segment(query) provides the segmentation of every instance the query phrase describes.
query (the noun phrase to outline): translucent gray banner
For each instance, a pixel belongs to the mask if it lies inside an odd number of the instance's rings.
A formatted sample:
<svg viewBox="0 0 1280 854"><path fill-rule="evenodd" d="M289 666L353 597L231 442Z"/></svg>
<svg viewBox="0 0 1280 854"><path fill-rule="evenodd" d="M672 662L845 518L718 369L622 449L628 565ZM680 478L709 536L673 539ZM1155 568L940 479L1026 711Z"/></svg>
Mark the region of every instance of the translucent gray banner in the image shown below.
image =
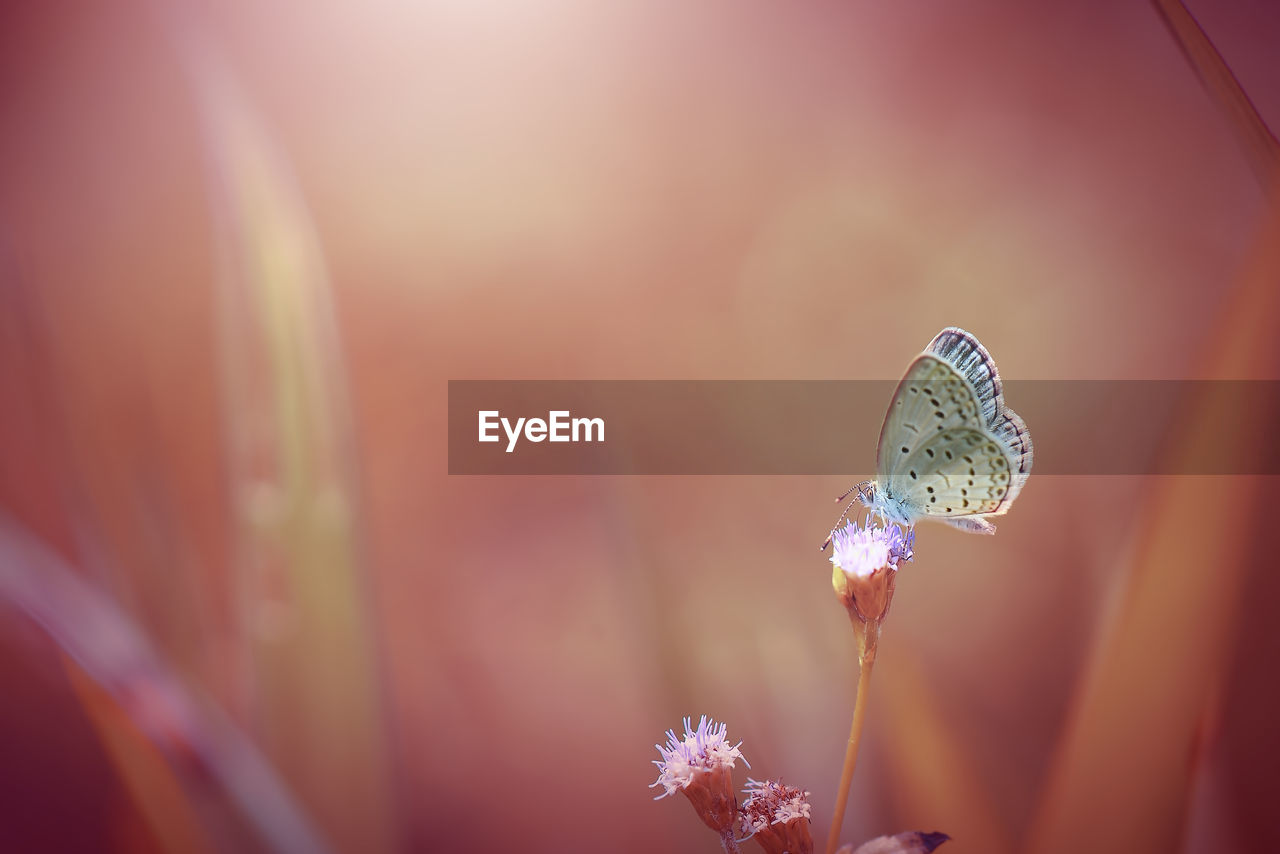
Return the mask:
<svg viewBox="0 0 1280 854"><path fill-rule="evenodd" d="M881 425L897 381L449 381L449 473L460 475L864 475L873 473ZM1004 402L1024 418L1035 444L1034 473L1050 475L1280 475L1280 381L1012 381L1004 383ZM931 389L944 410L949 405L947 389Z"/></svg>

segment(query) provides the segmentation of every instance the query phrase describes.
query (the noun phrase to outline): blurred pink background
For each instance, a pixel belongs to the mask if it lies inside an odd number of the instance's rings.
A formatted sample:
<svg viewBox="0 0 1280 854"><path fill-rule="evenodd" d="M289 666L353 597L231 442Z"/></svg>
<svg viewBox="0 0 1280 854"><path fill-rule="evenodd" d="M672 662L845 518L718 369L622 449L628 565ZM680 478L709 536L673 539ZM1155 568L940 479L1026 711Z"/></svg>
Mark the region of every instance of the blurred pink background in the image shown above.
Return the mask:
<svg viewBox="0 0 1280 854"><path fill-rule="evenodd" d="M1201 378L1230 295L1265 243L1267 200L1234 134L1149 4L889 4L542 0L322 3L11 7L0 20L0 507L117 602L188 685L199 686L255 740L339 850L714 852L717 843L679 798L652 803L654 744L686 714L724 719L757 778L778 777L813 791L814 837L825 838L853 700L854 649L817 546L838 514L830 500L874 467L874 447L848 447L847 478L465 478L446 475L446 384L449 379L891 379L946 324L977 333L1009 378ZM885 630L845 835L851 842L911 828L951 833L946 853L1025 850L1091 650L1120 603L1142 509L1164 481L1138 478L1033 477L994 539L923 525ZM227 433L242 414L220 377L239 341L218 324L224 253L214 140L197 76L216 68L259 132L323 268L308 285L337 323L316 378L345 390L330 401L350 429L348 493L355 530L349 608L368 654L330 672L320 649L280 665L318 669L334 696L368 696L355 726L387 760L360 760L356 777L307 770L308 702L273 715L243 681L245 634L288 633L299 590L269 580L255 588L287 613L279 625L245 597ZM89 719L54 646L14 609L0 632L0 848L156 850L166 846ZM1201 740L1187 747L1192 795L1163 819L1189 853L1280 848L1271 814L1279 749L1270 663L1280 648L1269 611L1280 592L1271 551L1250 539ZM1258 1L1193 6L1265 119L1280 122L1280 11ZM1234 482L1204 478L1205 502L1231 503ZM1240 376L1280 379L1274 347ZM379 780L376 795L352 797L357 780Z"/></svg>

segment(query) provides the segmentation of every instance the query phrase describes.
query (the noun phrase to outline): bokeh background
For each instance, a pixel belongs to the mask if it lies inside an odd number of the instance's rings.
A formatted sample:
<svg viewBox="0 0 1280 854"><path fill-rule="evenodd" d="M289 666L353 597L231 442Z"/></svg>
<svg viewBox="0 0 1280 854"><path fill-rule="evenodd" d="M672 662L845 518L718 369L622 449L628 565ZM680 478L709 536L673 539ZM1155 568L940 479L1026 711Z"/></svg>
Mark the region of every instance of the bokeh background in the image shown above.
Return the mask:
<svg viewBox="0 0 1280 854"><path fill-rule="evenodd" d="M1150 3L802 3L547 0L305 3L8 4L0 14L0 667L0 849L162 850L715 851L717 842L679 798L652 803L654 744L686 714L725 720L757 776L810 789L817 837L825 838L853 700L854 648L818 545L837 515L831 499L873 468L874 448L851 446L827 478L448 477L445 390L448 379L893 379L943 325L975 331L1014 379L1277 378L1279 242L1259 161ZM855 841L907 829L947 831L949 852L1279 850L1274 608L1280 588L1265 515L1275 478L1033 477L994 539L922 526L885 630L844 838ZM1280 121L1280 10L1238 0L1192 7L1265 120ZM1233 441L1246 456L1275 436L1274 410L1207 414L1189 400L1168 444ZM785 412L773 423L741 426L794 440Z"/></svg>

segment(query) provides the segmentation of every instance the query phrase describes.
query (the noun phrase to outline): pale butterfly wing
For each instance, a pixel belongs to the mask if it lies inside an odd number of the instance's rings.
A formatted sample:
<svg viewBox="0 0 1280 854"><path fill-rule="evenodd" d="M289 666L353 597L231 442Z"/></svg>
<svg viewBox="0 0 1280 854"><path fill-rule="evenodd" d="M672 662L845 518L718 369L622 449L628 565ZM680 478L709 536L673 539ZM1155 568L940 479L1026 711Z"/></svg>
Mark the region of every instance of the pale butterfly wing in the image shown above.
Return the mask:
<svg viewBox="0 0 1280 854"><path fill-rule="evenodd" d="M1010 449L1013 475L1009 493L998 509L987 515L999 515L1005 513L1020 491L1030 472L1034 454L1030 435L1022 418L1005 406L1001 380L994 360L986 349L973 335L958 327L948 327L940 332L926 348L925 352L936 354L951 364L971 385L981 405L986 426L1000 441L1001 445Z"/></svg>
<svg viewBox="0 0 1280 854"><path fill-rule="evenodd" d="M1034 456L1030 434L1022 418L1011 410L1005 408L992 431L1002 445L1008 449L1012 466L1012 478L1009 492L998 508L986 515L1001 515L1006 513L1018 495L1029 476Z"/></svg>
<svg viewBox="0 0 1280 854"><path fill-rule="evenodd" d="M910 513L924 516L946 518L993 515L1005 504L1012 485L1011 462L1007 451L992 434L980 427L957 426L933 433L922 442L916 453L906 455L905 471L890 472L884 486L889 496Z"/></svg>
<svg viewBox="0 0 1280 854"><path fill-rule="evenodd" d="M988 352L974 336L956 327L948 327L937 334L923 352L935 355L946 362L969 383L982 408L982 423L992 426L1003 407L1002 384L994 361Z"/></svg>
<svg viewBox="0 0 1280 854"><path fill-rule="evenodd" d="M939 357L926 352L913 361L895 390L883 423L877 450L877 475L882 478L907 473L913 464L918 472L930 467L929 460L916 460L925 455L924 442L935 434L954 427L984 428L985 422L981 413L981 402L971 385L961 377L951 365Z"/></svg>
<svg viewBox="0 0 1280 854"><path fill-rule="evenodd" d="M1029 433L1020 417L1004 406L999 374L988 352L972 335L955 327L944 329L910 366L896 389L883 425L877 452L877 493L873 505L887 516L909 524L922 517L939 518L965 530L992 533L995 526L982 517L1006 513L1030 472L1032 449Z"/></svg>

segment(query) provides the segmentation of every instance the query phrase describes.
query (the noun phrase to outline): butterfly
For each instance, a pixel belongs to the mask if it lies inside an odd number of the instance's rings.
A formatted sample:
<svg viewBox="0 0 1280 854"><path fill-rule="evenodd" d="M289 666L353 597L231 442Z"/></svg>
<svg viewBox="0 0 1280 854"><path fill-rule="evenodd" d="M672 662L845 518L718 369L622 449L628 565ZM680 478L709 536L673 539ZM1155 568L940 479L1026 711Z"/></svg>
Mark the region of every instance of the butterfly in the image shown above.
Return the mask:
<svg viewBox="0 0 1280 854"><path fill-rule="evenodd" d="M960 328L944 328L909 366L893 395L878 439L876 481L857 485L857 500L887 521L912 527L920 519L938 519L969 532L992 534L996 527L988 518L1004 514L1011 507L1029 476L1033 459L1032 440L1024 421L1004 404L1000 378L993 358L974 336Z"/></svg>

